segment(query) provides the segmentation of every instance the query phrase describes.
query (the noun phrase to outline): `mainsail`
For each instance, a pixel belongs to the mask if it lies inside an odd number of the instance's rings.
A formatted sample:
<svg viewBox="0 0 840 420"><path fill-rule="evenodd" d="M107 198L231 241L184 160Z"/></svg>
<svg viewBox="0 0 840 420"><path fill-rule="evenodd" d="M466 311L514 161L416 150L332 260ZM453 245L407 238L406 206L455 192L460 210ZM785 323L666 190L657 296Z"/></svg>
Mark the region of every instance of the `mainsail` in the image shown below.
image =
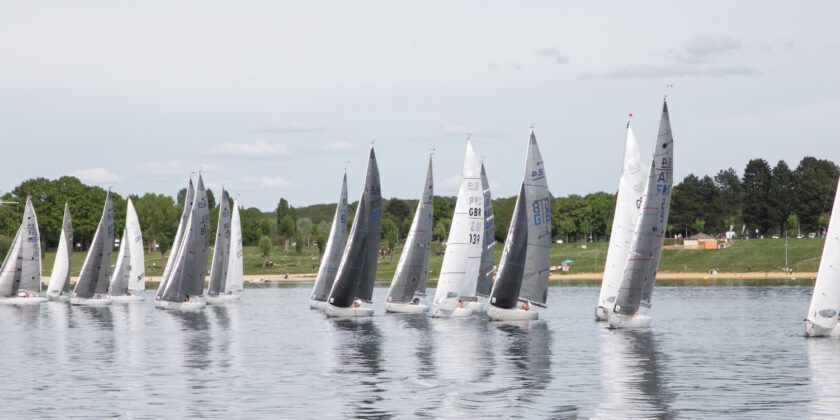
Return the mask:
<svg viewBox="0 0 840 420"><path fill-rule="evenodd" d="M445 311L454 311L461 296L472 296L476 289L483 247L484 221L483 213L484 207L484 197L480 175L480 163L471 144L468 139L466 146L461 182L447 242L436 291L433 302L433 306Z"/></svg>
<svg viewBox="0 0 840 420"><path fill-rule="evenodd" d="M73 232L71 216L68 204L65 203L62 227L55 259L47 291L48 294L58 295L62 292L67 292L69 289L71 270L70 262L72 257L73 247Z"/></svg>
<svg viewBox="0 0 840 420"><path fill-rule="evenodd" d="M395 274L386 299L388 302L407 303L411 301L416 293L422 296L426 294L426 288L433 222L433 179L432 160L430 157L423 192L418 204Z"/></svg>
<svg viewBox="0 0 840 420"><path fill-rule="evenodd" d="M378 257L378 252L381 236L381 219L382 213L380 180L378 168L373 147L371 147L364 187L353 223L336 277L328 298L329 303L338 307L350 307L356 298L366 302L371 302Z"/></svg>
<svg viewBox="0 0 840 420"><path fill-rule="evenodd" d="M347 178L345 173L343 177L341 190L328 238L311 296L311 300L321 301L325 301L331 289L336 276L345 246L347 237L346 226L348 213L347 194Z"/></svg>
<svg viewBox="0 0 840 420"><path fill-rule="evenodd" d="M0 270L0 296L9 297L17 295L20 290L34 293L39 293L41 289L41 269L40 238L37 218L30 197L27 197L22 222L12 243Z"/></svg>
<svg viewBox="0 0 840 420"><path fill-rule="evenodd" d="M838 317L840 313L840 186L837 186L833 206L826 235L823 251L819 266L813 293L806 320L811 322L824 329L830 331L836 326Z"/></svg>
<svg viewBox="0 0 840 420"><path fill-rule="evenodd" d="M174 262L168 277L164 278L162 283L166 286L161 294L159 290L160 299L173 302L183 302L190 298L201 296L203 292L206 270L209 227L209 211L207 203L207 195L201 175L199 177L194 200L189 212L180 247L177 251L173 249Z"/></svg>
<svg viewBox="0 0 840 420"><path fill-rule="evenodd" d="M490 303L494 306L501 308L508 309L516 307L523 280L527 253L528 225L526 208L525 187L523 182L520 187L506 239L493 288L490 297Z"/></svg>
<svg viewBox="0 0 840 420"><path fill-rule="evenodd" d="M188 185L185 196L181 218L174 238L159 286L156 294L156 298L160 298L167 286L166 282L171 278L171 271L178 253L182 245L183 238L187 227L188 218L189 218L195 196L195 191L193 185L192 179L190 179Z"/></svg>
<svg viewBox="0 0 840 420"><path fill-rule="evenodd" d="M222 195L219 204L219 209L216 235L210 273L210 278L208 286L208 296L217 296L224 290L228 272L229 256L231 249L231 213L228 195L226 191L222 189Z"/></svg>
<svg viewBox="0 0 840 420"><path fill-rule="evenodd" d="M240 214L239 213L238 203L234 200L230 228L231 233L229 257L227 268L227 272L224 293L237 293L242 291L243 287L243 258L244 256L243 249Z"/></svg>
<svg viewBox="0 0 840 420"><path fill-rule="evenodd" d="M492 203L491 191L487 177L484 164L482 162L481 169L481 176L482 188L484 192L484 248L482 252L481 260L477 285L475 292L477 296L489 296L491 292L493 283L494 252L495 240L495 230L494 217Z"/></svg>
<svg viewBox="0 0 840 420"><path fill-rule="evenodd" d="M128 198L127 203L125 234L125 239L130 256L130 265L128 281L128 291L137 292L145 290L145 263L142 233L138 217L131 198Z"/></svg>
<svg viewBox="0 0 840 420"><path fill-rule="evenodd" d="M667 225L671 194L673 162L673 140L670 124L667 103L664 103L656 146L638 219L613 311L623 315L635 315L641 307L650 307L650 301L664 241L664 236Z"/></svg>
<svg viewBox="0 0 840 420"><path fill-rule="evenodd" d="M89 248L78 279L74 289L74 296L81 298L93 298L95 294L104 294L108 292L111 269L111 259L114 243L114 211L111 193L109 189L106 196L102 215L92 242Z"/></svg>
<svg viewBox="0 0 840 420"><path fill-rule="evenodd" d="M615 210L603 278L598 300L598 306L607 309L612 307L619 288L622 274L626 263L639 214L639 209L644 194L646 175L642 165L637 141L628 121L626 129L625 145Z"/></svg>

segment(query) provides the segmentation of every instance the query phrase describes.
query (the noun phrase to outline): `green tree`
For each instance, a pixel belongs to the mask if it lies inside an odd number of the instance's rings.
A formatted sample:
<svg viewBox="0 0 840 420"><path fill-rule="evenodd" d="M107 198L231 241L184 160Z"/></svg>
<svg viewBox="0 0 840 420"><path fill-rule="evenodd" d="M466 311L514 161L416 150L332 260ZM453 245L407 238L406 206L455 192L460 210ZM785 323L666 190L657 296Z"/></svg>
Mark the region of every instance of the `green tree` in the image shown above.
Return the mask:
<svg viewBox="0 0 840 420"><path fill-rule="evenodd" d="M384 217L382 221L382 236L385 240L387 244L387 249L392 252L396 247L399 235L399 231L395 222L389 217Z"/></svg>
<svg viewBox="0 0 840 420"><path fill-rule="evenodd" d="M771 181L771 170L769 165L764 159L754 159L749 161L745 168L742 180L742 185L744 201L743 213L744 221L751 230L758 228L762 234L767 232L767 231L773 223L770 217L769 207L769 196Z"/></svg>
<svg viewBox="0 0 840 420"><path fill-rule="evenodd" d="M317 226L317 231L313 229L313 234L316 239L316 243L318 250L319 258L323 255L331 228L331 224L325 221L321 221L321 222L313 226L313 228Z"/></svg>
<svg viewBox="0 0 840 420"><path fill-rule="evenodd" d="M258 246L261 253L263 267L269 267L271 248L272 250L272 242L270 236L263 236L259 241Z"/></svg>
<svg viewBox="0 0 840 420"><path fill-rule="evenodd" d="M794 186L794 174L783 160L780 160L771 172L770 186L767 201L768 217L774 224L779 234L783 234L786 230L786 222L794 206L793 198Z"/></svg>
<svg viewBox="0 0 840 420"><path fill-rule="evenodd" d="M291 214L286 214L280 221L278 225L278 234L284 242L284 253L288 253L289 249L289 245L291 241L297 233L296 224Z"/></svg>
<svg viewBox="0 0 840 420"><path fill-rule="evenodd" d="M831 210L834 197L837 186L838 168L833 162L808 156L802 159L794 172L795 176L795 212L799 216L803 228L811 230L819 230L821 226L825 228L825 224L821 225L819 220L821 215Z"/></svg>
<svg viewBox="0 0 840 420"><path fill-rule="evenodd" d="M442 221L438 221L435 225L433 229L432 236L434 241L440 242L444 241L447 237L448 232L445 225Z"/></svg>
<svg viewBox="0 0 840 420"><path fill-rule="evenodd" d="M789 214L786 220L785 225L787 229L785 234L788 236L795 236L798 232L800 225L799 219L796 214Z"/></svg>
<svg viewBox="0 0 840 420"><path fill-rule="evenodd" d="M696 220L692 222L691 226L690 226L693 232L699 234L699 233L703 233L705 227L706 221L703 219L696 219Z"/></svg>
<svg viewBox="0 0 840 420"><path fill-rule="evenodd" d="M297 218L296 225L297 231L301 237L305 240L305 245L310 245L310 238L312 235L313 223L311 219L305 217Z"/></svg>

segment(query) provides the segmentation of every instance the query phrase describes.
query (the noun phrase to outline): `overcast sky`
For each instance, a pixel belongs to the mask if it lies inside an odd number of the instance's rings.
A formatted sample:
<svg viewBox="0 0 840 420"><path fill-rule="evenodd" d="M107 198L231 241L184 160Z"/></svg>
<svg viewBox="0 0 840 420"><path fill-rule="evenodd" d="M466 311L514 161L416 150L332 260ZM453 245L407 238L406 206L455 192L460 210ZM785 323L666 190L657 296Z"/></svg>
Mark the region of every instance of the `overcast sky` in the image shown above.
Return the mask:
<svg viewBox="0 0 840 420"><path fill-rule="evenodd" d="M86 182L113 187L119 194L156 192L174 195L199 168L212 189L223 185L238 194L241 204L271 211L282 196L295 206L336 201L346 166L351 200L357 200L370 140L375 140L384 197L417 198L422 190L428 153L434 147L436 194L456 195L466 133L471 133L477 153L484 158L494 196L514 196L520 181L529 126L534 125L545 163L550 189L556 195L616 190L627 114L631 113L644 156L653 148L666 83L675 84L668 94L675 140L675 176L712 174L731 165L740 173L749 158L784 159L793 167L806 155L840 161L837 118L840 113L840 2L676 2L444 1L404 2L228 1L56 2L0 1L0 192L6 192L27 178L75 175Z"/></svg>

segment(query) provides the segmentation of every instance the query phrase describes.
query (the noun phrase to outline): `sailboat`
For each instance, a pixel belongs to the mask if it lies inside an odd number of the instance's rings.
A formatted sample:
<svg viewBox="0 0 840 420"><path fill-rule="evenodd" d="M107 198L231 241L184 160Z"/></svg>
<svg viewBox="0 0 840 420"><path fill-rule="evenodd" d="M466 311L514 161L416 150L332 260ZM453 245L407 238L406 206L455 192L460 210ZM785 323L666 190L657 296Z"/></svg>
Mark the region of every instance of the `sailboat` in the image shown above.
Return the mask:
<svg viewBox="0 0 840 420"><path fill-rule="evenodd" d="M0 304L13 304L17 305L38 304L45 302L46 298L39 296L41 289L41 268L40 237L36 214L29 195L26 200L22 222L11 245L0 270Z"/></svg>
<svg viewBox="0 0 840 420"><path fill-rule="evenodd" d="M324 310L328 317L368 317L373 315L373 308L362 306L361 302L371 303L378 259L378 252L381 236L381 223L382 209L379 171L373 147L371 146L364 186L340 264L332 287L328 296L328 304Z"/></svg>
<svg viewBox="0 0 840 420"><path fill-rule="evenodd" d="M226 274L225 286L222 296L227 300L240 300L243 289L244 273L244 252L242 238L241 222L238 204L234 199L231 221L231 229L230 250L228 255L227 276Z"/></svg>
<svg viewBox="0 0 840 420"><path fill-rule="evenodd" d="M805 322L805 333L806 337L825 336L830 335L837 325L840 308L840 186L838 186L835 197L819 267L812 297Z"/></svg>
<svg viewBox="0 0 840 420"><path fill-rule="evenodd" d="M551 230L550 196L543 162L533 129L531 129L526 154L524 174L496 277L490 297L487 313L492 320L530 320L538 318L538 313L530 309L531 305L542 307L546 305L550 264Z"/></svg>
<svg viewBox="0 0 840 420"><path fill-rule="evenodd" d="M220 296L224 289L227 278L228 270L228 265L230 261L229 255L231 250L231 212L229 200L227 192L223 189L221 199L219 203L218 221L217 226L213 257L211 262L210 277L207 292L207 304L223 304L225 300L224 296Z"/></svg>
<svg viewBox="0 0 840 420"><path fill-rule="evenodd" d="M624 268L637 222L646 179L641 161L638 143L629 122L626 127L626 133L621 172L619 180L619 186L604 274L595 312L596 320L603 321L607 320L610 309L615 302Z"/></svg>
<svg viewBox="0 0 840 420"><path fill-rule="evenodd" d="M649 325L650 317L639 313L640 307L650 308L653 288L661 256L668 219L672 186L673 156L673 139L670 124L667 102L664 102L657 141L644 195L626 263L622 273L619 290L608 318L610 328L643 328Z"/></svg>
<svg viewBox="0 0 840 420"><path fill-rule="evenodd" d="M141 301L145 298L140 294L145 288L145 265L142 234L139 221L134 207L131 198L128 198L127 203L126 220L116 264L111 280L110 293L112 301L116 303L137 301Z"/></svg>
<svg viewBox="0 0 840 420"><path fill-rule="evenodd" d="M432 160L430 156L423 192L414 215L411 226L386 299L385 306L386 312L405 313L421 313L428 310L428 305L422 304L422 299L426 294L427 279L433 224L433 175Z"/></svg>
<svg viewBox="0 0 840 420"><path fill-rule="evenodd" d="M172 243L169 254L159 286L156 298L161 294L166 285L165 282L170 276L171 271L179 249L180 249L184 234L187 228L187 224L195 197L195 192L192 180L190 177L185 195L184 204L180 221L176 231L176 235Z"/></svg>
<svg viewBox="0 0 840 420"><path fill-rule="evenodd" d="M109 282L111 270L111 257L114 244L114 209L110 189L106 195L103 211L92 242L89 248L78 279L75 286L73 295L69 301L74 305L91 305L96 306L109 305L113 302L108 294Z"/></svg>
<svg viewBox="0 0 840 420"><path fill-rule="evenodd" d="M168 274L162 281L155 298L155 307L166 309L195 310L204 308L206 303L202 296L204 288L204 280L206 273L207 251L209 239L209 207L207 201L207 195L201 175L199 175L197 185L188 216L178 248L172 250L174 261Z"/></svg>
<svg viewBox="0 0 840 420"><path fill-rule="evenodd" d="M481 180L484 197L484 246L482 253L478 279L476 284L475 295L467 302L466 307L475 313L484 312L486 308L485 302L479 300L479 297L488 298L492 290L493 280L495 234L494 213L493 213L491 192L484 165L482 162L481 167Z"/></svg>
<svg viewBox="0 0 840 420"><path fill-rule="evenodd" d="M71 216L68 204L65 202L62 226L56 256L47 290L47 299L55 301L68 301L71 272L71 261L73 249L73 230Z"/></svg>
<svg viewBox="0 0 840 420"><path fill-rule="evenodd" d="M461 182L452 220L435 295L428 316L445 318L471 315L471 311L465 307L465 303L462 299L462 292L471 297L476 287L484 244L483 238L484 234L484 195L480 175L480 163L469 139L467 141Z"/></svg>
<svg viewBox="0 0 840 420"><path fill-rule="evenodd" d="M345 173L343 177L341 190L325 249L321 260L319 269L313 289L310 298L310 308L317 309L325 309L327 304L326 300L334 282L346 243L347 236L346 231L346 226L348 214L347 193L347 178Z"/></svg>

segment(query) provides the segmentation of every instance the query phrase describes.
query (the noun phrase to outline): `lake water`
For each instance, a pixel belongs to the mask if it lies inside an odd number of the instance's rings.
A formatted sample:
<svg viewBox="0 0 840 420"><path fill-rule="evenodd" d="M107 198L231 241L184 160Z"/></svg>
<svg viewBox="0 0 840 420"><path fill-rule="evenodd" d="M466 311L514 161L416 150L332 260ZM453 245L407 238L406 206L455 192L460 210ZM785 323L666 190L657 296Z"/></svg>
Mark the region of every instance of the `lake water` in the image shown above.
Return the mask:
<svg viewBox="0 0 840 420"><path fill-rule="evenodd" d="M101 308L72 307L54 302L33 308L0 306L1 418L35 417L222 418L472 417L483 418L763 418L840 417L840 339L804 339L801 324L812 289L799 286L745 287L662 287L655 290L651 329L610 331L592 317L597 287L550 287L549 308L542 311L540 321L521 324L499 324L480 319L428 319L421 316L385 315L381 305L386 289L376 288L377 316L365 321L333 320L307 308L308 284L294 287L247 289L242 302L191 314L156 310L150 302Z"/></svg>

